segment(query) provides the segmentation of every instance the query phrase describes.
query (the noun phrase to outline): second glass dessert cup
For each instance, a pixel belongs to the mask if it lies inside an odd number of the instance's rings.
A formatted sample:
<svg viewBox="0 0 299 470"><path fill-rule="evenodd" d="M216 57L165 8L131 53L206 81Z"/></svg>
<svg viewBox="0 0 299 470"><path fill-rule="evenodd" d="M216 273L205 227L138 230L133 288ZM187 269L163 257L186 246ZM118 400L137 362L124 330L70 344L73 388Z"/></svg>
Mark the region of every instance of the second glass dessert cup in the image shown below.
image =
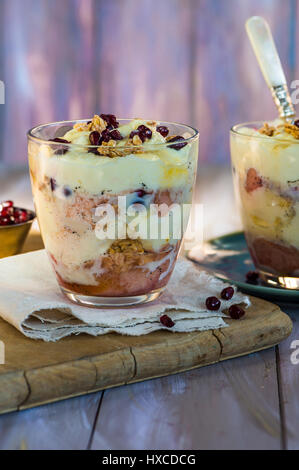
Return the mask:
<svg viewBox="0 0 299 470"><path fill-rule="evenodd" d="M159 296L167 284L174 268L190 212L198 155L198 132L190 127L173 123L160 123L142 120L117 120L111 115L94 116L93 121L71 121L47 124L31 129L28 134L28 146L30 173L35 206L43 240L61 290L71 300L82 305L94 307L109 306L113 307L128 306L151 301Z"/></svg>
<svg viewBox="0 0 299 470"><path fill-rule="evenodd" d="M261 122L255 122L234 126L231 131L231 153L235 191L238 199L248 247L253 261L261 276L262 280L271 286L281 287L291 289L299 289L299 142L296 137L299 132L294 125L274 122L269 125Z"/></svg>

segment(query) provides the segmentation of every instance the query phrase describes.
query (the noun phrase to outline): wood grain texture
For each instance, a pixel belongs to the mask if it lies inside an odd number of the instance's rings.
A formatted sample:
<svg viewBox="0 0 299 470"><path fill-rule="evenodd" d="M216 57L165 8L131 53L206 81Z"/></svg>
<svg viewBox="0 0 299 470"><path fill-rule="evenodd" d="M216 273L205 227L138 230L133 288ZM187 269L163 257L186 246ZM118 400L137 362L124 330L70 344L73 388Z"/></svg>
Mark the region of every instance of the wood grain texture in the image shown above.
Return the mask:
<svg viewBox="0 0 299 470"><path fill-rule="evenodd" d="M255 60L245 33L244 22L252 14L263 14L270 22L289 80L294 79L296 56L298 77L298 36L296 41L297 0L280 0L162 0L158 6L151 0L10 0L1 3L0 20L2 38L0 52L0 78L6 84L6 104L0 107L0 159L12 163L26 161L26 132L32 126L50 121L91 116L95 111L114 112L122 117L146 117L184 122L199 127L202 135L200 158L205 163L228 163L228 132L231 124L252 119L266 119L275 114L271 98Z"/></svg>
<svg viewBox="0 0 299 470"><path fill-rule="evenodd" d="M29 411L16 412L1 416L0 423L0 449L13 450L50 450L55 449L60 450L79 450L87 448L97 410L102 393L98 393L76 398L50 405L35 408Z"/></svg>
<svg viewBox="0 0 299 470"><path fill-rule="evenodd" d="M0 338L5 344L5 364L0 365L0 412L22 409L107 388L175 373L203 366L270 347L287 337L290 333L292 324L288 316L281 312L277 306L259 299L252 298L252 305L248 310L245 317L240 321L227 320L231 327L222 332L222 330L181 334L162 331L139 337L127 337L115 334L93 337L82 335L66 338L56 343L46 343L38 340L34 341L26 337L13 327L4 321L0 321Z"/></svg>
<svg viewBox="0 0 299 470"><path fill-rule="evenodd" d="M280 449L280 423L274 350L271 350L182 374L105 391L92 443L92 449L168 449L173 450L196 449Z"/></svg>

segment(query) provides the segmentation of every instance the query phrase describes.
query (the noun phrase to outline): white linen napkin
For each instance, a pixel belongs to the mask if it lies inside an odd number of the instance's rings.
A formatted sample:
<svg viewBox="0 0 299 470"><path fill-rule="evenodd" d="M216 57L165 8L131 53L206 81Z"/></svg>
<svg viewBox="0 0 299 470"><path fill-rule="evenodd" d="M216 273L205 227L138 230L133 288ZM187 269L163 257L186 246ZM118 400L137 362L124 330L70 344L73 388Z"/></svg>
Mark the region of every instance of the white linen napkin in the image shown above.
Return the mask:
<svg viewBox="0 0 299 470"><path fill-rule="evenodd" d="M97 309L78 306L64 297L60 290L46 254L45 250L41 250L7 258L0 260L0 283L1 287L0 306L0 316L18 329L25 335L31 338L47 341L55 341L72 334L87 333L94 336L115 332L120 334L137 336L146 334L161 329L177 332L188 332L222 328L228 326L223 319L226 315L222 312L211 312L206 309L205 302L207 297L214 295L219 297L222 289L228 285L198 269L195 265L184 258L180 258L177 263L173 274L165 291L159 299L151 303L129 308ZM250 305L250 299L237 291L231 301L222 301L221 310L226 310L231 304L242 303L246 306ZM161 324L160 318L164 314L170 316L175 323L175 327L168 329Z"/></svg>

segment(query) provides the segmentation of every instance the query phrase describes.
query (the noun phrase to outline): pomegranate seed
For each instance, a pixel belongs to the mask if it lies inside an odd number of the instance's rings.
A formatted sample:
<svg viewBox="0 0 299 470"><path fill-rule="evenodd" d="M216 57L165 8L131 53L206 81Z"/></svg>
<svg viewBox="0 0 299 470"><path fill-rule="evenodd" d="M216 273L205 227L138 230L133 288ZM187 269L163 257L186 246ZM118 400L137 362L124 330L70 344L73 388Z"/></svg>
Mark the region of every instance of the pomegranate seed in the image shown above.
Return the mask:
<svg viewBox="0 0 299 470"><path fill-rule="evenodd" d="M168 328L172 328L175 324L169 316L165 314L166 315L164 315L160 317L160 321L162 325Z"/></svg>
<svg viewBox="0 0 299 470"><path fill-rule="evenodd" d="M1 203L2 207L7 207L5 208L9 207L13 207L13 201L9 200L5 201Z"/></svg>
<svg viewBox="0 0 299 470"><path fill-rule="evenodd" d="M294 124L296 126L299 128L299 119L295 121Z"/></svg>
<svg viewBox="0 0 299 470"><path fill-rule="evenodd" d="M10 223L10 218L6 217L2 217L4 218L0 218L0 226L3 226L10 225L11 221Z"/></svg>
<svg viewBox="0 0 299 470"><path fill-rule="evenodd" d="M3 207L0 213L1 216L4 217L10 217L8 216L13 215L13 207Z"/></svg>
<svg viewBox="0 0 299 470"><path fill-rule="evenodd" d="M101 114L100 117L107 122L108 126L111 126L111 128L115 128L119 127L119 122L117 122L116 117L115 115L111 114Z"/></svg>
<svg viewBox="0 0 299 470"><path fill-rule="evenodd" d="M173 145L171 145L168 147L174 149L178 151L187 145L187 143L185 142L181 142ZM180 136L175 136L168 140L168 143L173 142L175 142L179 140L185 140L184 137Z"/></svg>
<svg viewBox="0 0 299 470"><path fill-rule="evenodd" d="M94 131L89 134L89 140L92 145L99 145L100 138L101 136L99 132L98 131Z"/></svg>
<svg viewBox="0 0 299 470"><path fill-rule="evenodd" d="M237 305L232 305L229 309L229 314L232 319L239 319L245 315L245 311L240 307Z"/></svg>
<svg viewBox="0 0 299 470"><path fill-rule="evenodd" d="M234 293L234 288L230 286L222 290L221 294L221 298L224 300L229 300L233 297Z"/></svg>
<svg viewBox="0 0 299 470"><path fill-rule="evenodd" d="M169 129L165 126L159 126L156 128L157 132L159 132L165 139L169 133Z"/></svg>
<svg viewBox="0 0 299 470"><path fill-rule="evenodd" d="M218 311L221 305L221 303L219 299L217 297L213 296L212 297L208 297L206 300L206 306L208 310L214 311Z"/></svg>
<svg viewBox="0 0 299 470"><path fill-rule="evenodd" d="M246 282L252 284L258 284L259 278L259 272L255 271L249 271L246 275Z"/></svg>
<svg viewBox="0 0 299 470"><path fill-rule="evenodd" d="M56 185L56 180L54 178L50 178L50 186L53 193L56 188L57 184Z"/></svg>

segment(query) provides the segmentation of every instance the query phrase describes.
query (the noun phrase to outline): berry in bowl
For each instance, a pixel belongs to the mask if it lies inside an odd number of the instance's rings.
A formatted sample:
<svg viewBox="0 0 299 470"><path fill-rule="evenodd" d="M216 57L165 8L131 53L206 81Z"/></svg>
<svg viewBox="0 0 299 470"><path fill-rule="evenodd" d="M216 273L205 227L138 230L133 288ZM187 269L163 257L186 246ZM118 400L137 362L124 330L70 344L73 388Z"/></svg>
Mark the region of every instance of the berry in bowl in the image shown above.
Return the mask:
<svg viewBox="0 0 299 470"><path fill-rule="evenodd" d="M31 227L32 223L35 218L35 214L33 211L14 206L13 201L9 200L0 203L0 258L15 255L21 252L24 243Z"/></svg>

